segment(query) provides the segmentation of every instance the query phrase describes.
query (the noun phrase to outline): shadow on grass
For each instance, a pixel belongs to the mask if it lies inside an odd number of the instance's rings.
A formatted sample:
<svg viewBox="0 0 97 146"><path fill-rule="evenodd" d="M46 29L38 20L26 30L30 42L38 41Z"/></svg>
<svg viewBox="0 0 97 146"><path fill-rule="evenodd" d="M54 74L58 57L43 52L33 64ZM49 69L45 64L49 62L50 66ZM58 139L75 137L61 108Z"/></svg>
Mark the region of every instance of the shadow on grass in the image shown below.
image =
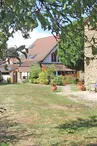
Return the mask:
<svg viewBox="0 0 97 146"><path fill-rule="evenodd" d="M8 143L13 145L17 143L19 142L17 141L24 140L28 140L28 138L35 138L37 135L38 137L42 135L41 134L37 134L32 132L27 131L27 130L24 125L23 125L20 123L14 121L10 119L9 120L9 116L2 116L4 117L0 118L0 146L2 146L2 143L7 144L8 144Z"/></svg>
<svg viewBox="0 0 97 146"><path fill-rule="evenodd" d="M11 85L15 85L12 83L0 83L0 86Z"/></svg>
<svg viewBox="0 0 97 146"><path fill-rule="evenodd" d="M93 144L89 144L85 146L97 146L97 143Z"/></svg>
<svg viewBox="0 0 97 146"><path fill-rule="evenodd" d="M61 130L64 130L69 133L75 133L73 132L83 130L88 128L97 127L97 116L92 116L87 119L78 118L77 120L71 121L58 126L57 128Z"/></svg>

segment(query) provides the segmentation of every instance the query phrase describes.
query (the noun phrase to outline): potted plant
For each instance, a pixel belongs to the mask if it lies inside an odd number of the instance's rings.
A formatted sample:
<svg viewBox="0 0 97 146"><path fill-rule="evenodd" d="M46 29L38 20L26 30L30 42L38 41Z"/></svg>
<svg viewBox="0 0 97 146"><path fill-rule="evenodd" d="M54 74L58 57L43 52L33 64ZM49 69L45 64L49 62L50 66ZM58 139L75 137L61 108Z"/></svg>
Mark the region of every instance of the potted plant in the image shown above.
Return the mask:
<svg viewBox="0 0 97 146"><path fill-rule="evenodd" d="M52 83L51 89L53 90L51 91L56 91L57 90L57 86L56 83Z"/></svg>
<svg viewBox="0 0 97 146"><path fill-rule="evenodd" d="M85 91L86 90L83 82L79 81L81 82L76 83L78 84L78 89L82 91Z"/></svg>

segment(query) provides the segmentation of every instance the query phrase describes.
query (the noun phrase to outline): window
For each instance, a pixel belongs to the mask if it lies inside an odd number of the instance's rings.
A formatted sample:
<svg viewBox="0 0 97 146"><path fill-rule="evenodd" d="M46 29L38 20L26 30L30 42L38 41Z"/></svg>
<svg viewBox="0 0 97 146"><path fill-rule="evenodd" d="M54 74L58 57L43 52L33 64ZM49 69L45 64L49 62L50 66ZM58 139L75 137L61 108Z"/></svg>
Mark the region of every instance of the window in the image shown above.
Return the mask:
<svg viewBox="0 0 97 146"><path fill-rule="evenodd" d="M2 75L9 75L9 72L2 72Z"/></svg>
<svg viewBox="0 0 97 146"><path fill-rule="evenodd" d="M53 52L51 55L51 60L52 62L56 62L56 54Z"/></svg>

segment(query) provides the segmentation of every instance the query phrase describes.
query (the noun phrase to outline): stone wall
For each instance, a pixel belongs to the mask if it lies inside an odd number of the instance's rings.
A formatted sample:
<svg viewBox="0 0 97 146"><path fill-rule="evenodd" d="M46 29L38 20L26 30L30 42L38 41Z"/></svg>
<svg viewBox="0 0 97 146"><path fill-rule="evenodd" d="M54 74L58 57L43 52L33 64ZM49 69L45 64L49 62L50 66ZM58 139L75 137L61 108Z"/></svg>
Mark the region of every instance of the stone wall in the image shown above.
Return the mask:
<svg viewBox="0 0 97 146"><path fill-rule="evenodd" d="M92 38L93 36L96 40L97 38L97 31L89 29L86 25L85 28L85 35L86 35L88 39L89 40L84 43L85 44L84 55L85 53L84 65L85 69L85 73L84 78L86 87L88 84L92 84L96 83L97 79L97 55L93 55L92 50L92 44L94 44L92 40Z"/></svg>

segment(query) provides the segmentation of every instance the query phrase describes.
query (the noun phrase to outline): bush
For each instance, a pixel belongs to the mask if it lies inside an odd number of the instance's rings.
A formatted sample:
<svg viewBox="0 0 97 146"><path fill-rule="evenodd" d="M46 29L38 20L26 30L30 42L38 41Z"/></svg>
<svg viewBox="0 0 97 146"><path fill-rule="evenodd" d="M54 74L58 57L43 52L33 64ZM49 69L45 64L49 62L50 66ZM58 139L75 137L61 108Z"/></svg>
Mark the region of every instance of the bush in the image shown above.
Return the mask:
<svg viewBox="0 0 97 146"><path fill-rule="evenodd" d="M45 81L44 79L44 84L47 85L49 84L49 80L47 78Z"/></svg>
<svg viewBox="0 0 97 146"><path fill-rule="evenodd" d="M33 79L32 83L35 84L39 84L39 78L35 79Z"/></svg>
<svg viewBox="0 0 97 146"><path fill-rule="evenodd" d="M55 74L55 65L50 65L48 66L46 72L47 70L49 82L55 77L54 72Z"/></svg>
<svg viewBox="0 0 97 146"><path fill-rule="evenodd" d="M67 76L58 75L60 76L55 76L53 80L51 81L51 85L52 84L56 83L58 85L62 85L71 84L75 84L76 82L76 78L75 78L69 75Z"/></svg>
<svg viewBox="0 0 97 146"><path fill-rule="evenodd" d="M55 84L59 85L63 85L63 76L61 75L57 76L56 75L52 81L51 80L51 84L57 83Z"/></svg>
<svg viewBox="0 0 97 146"><path fill-rule="evenodd" d="M64 84L76 84L76 78L71 76L72 75L68 75L64 77Z"/></svg>
<svg viewBox="0 0 97 146"><path fill-rule="evenodd" d="M39 83L42 84L49 84L49 76L47 71L43 71L39 73Z"/></svg>
<svg viewBox="0 0 97 146"><path fill-rule="evenodd" d="M39 73L41 70L41 68L39 64L37 63L36 63L32 65L30 70L30 74L29 78L32 79L37 79L39 77Z"/></svg>
<svg viewBox="0 0 97 146"><path fill-rule="evenodd" d="M30 79L29 77L28 81L29 83L33 83L33 79Z"/></svg>
<svg viewBox="0 0 97 146"><path fill-rule="evenodd" d="M7 78L7 82L10 83L11 83L11 78Z"/></svg>

